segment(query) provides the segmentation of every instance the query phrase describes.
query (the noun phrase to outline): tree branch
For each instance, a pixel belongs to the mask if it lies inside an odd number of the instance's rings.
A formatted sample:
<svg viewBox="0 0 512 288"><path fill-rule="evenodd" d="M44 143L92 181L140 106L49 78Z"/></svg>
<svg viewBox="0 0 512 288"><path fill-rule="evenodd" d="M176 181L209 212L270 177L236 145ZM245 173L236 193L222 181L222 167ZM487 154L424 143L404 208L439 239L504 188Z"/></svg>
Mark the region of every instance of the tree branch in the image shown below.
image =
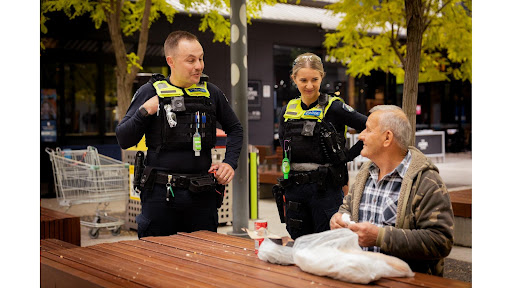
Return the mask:
<svg viewBox="0 0 512 288"><path fill-rule="evenodd" d="M394 25L392 22L391 26L392 30L391 31L391 36L390 38L391 46L400 60L403 66L405 66L405 59L401 53L399 52L397 42L398 44L397 38L398 40L399 25L398 25L396 37L394 35Z"/></svg>
<svg viewBox="0 0 512 288"><path fill-rule="evenodd" d="M151 0L145 0L145 5L141 25L139 36L138 46L137 51L137 56L139 57L138 64L142 66L142 65L147 48L148 39L149 25L149 21L151 6ZM130 72L130 77L135 77L138 69L134 64Z"/></svg>
<svg viewBox="0 0 512 288"><path fill-rule="evenodd" d="M434 13L437 14L443 10L444 8L445 7L453 1L451 0L446 0L448 1L443 1L444 4L443 4L441 8L440 8Z"/></svg>
<svg viewBox="0 0 512 288"><path fill-rule="evenodd" d="M434 12L434 16L431 17L436 17L437 14L441 12L444 8L445 7L453 1L451 0L447 0L445 3L443 0L443 5L437 10ZM425 23L423 28L422 30L423 34L430 25L433 19L432 18L428 18L428 19ZM429 6L426 12L430 11L430 4L429 2ZM428 15L427 13L426 15Z"/></svg>
<svg viewBox="0 0 512 288"><path fill-rule="evenodd" d="M126 59L126 48L124 42L122 38L120 26L121 6L123 1L110 0L110 12L107 8L103 8L107 19L108 28L112 43L117 65L119 70L116 74L122 75L126 75L126 72L121 72L121 69L125 71L127 66ZM120 80L125 81L125 77L121 77L122 79L118 78L118 82Z"/></svg>

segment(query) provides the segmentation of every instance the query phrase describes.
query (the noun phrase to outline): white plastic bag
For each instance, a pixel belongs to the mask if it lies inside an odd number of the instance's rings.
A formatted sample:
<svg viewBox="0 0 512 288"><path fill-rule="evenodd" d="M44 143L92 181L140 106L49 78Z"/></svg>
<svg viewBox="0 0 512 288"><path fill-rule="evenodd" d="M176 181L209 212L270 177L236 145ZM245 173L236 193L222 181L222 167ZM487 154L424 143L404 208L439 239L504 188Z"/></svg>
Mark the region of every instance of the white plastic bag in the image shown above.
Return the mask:
<svg viewBox="0 0 512 288"><path fill-rule="evenodd" d="M294 264L292 252L292 247L280 245L273 242L270 238L265 238L261 244L259 248L258 254L258 258L261 260L276 264L285 265L289 265Z"/></svg>
<svg viewBox="0 0 512 288"><path fill-rule="evenodd" d="M395 257L379 253L369 252L362 251L358 244L358 238L356 234L347 228L343 228L302 236L296 239L292 250L293 262L304 271L321 276L327 276L344 281L349 282L366 284L384 277L412 277L414 275L407 263Z"/></svg>

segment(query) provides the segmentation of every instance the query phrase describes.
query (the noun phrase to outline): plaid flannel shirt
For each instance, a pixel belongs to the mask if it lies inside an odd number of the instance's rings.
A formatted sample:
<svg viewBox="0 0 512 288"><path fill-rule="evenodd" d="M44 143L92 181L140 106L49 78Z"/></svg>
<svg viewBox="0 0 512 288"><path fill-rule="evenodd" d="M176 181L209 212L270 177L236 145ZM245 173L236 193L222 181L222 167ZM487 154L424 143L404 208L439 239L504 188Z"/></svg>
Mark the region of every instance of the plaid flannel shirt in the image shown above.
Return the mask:
<svg viewBox="0 0 512 288"><path fill-rule="evenodd" d="M411 161L411 153L410 150L400 164L391 172L378 181L379 169L373 162L369 168L370 176L366 182L359 208L359 223L364 222L369 222L379 227L388 226L394 226L396 222L397 205L402 181ZM380 248L376 246L371 247L361 247L367 251L380 252Z"/></svg>

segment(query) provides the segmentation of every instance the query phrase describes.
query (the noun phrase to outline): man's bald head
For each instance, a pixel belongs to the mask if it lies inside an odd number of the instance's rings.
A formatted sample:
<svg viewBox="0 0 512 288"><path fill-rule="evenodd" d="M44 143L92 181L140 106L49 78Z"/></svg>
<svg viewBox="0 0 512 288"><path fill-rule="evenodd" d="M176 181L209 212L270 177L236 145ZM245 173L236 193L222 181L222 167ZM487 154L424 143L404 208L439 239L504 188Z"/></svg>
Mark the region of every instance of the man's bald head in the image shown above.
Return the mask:
<svg viewBox="0 0 512 288"><path fill-rule="evenodd" d="M389 130L393 133L396 142L403 151L407 151L409 143L412 133L412 128L410 123L407 117L401 108L397 106L393 105L380 105L373 107L370 111L370 113L375 113L379 120L379 125L382 132Z"/></svg>

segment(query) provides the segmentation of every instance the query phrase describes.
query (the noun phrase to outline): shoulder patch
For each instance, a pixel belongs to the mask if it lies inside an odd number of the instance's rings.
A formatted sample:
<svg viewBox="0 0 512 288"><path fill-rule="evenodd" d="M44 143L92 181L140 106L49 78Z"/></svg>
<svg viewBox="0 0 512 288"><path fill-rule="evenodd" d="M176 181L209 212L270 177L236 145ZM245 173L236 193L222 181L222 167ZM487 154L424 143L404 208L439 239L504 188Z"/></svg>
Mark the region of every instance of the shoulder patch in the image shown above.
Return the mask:
<svg viewBox="0 0 512 288"><path fill-rule="evenodd" d="M349 112L354 112L354 109L350 106L345 103L343 103L343 109L344 109Z"/></svg>
<svg viewBox="0 0 512 288"><path fill-rule="evenodd" d="M135 100L139 93L140 88L138 89L137 90L132 98L131 102L133 102Z"/></svg>

